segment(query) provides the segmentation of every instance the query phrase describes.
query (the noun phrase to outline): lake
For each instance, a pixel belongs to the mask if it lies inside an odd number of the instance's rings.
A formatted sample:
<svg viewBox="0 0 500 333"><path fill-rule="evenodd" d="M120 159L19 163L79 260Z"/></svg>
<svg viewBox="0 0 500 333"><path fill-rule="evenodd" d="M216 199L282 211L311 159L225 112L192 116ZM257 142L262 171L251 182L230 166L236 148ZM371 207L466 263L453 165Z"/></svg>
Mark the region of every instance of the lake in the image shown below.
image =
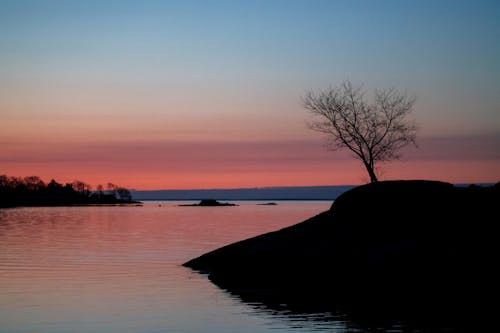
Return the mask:
<svg viewBox="0 0 500 333"><path fill-rule="evenodd" d="M318 321L326 314L297 315L271 312L258 304L244 304L239 299L216 287L206 277L181 266L185 261L226 244L297 223L329 208L331 202L280 202L275 206L263 206L253 202L240 202L238 207L177 207L178 202L147 202L141 207L45 207L0 209L0 332L253 332L330 332L343 331L346 326L342 321Z"/></svg>
<svg viewBox="0 0 500 333"><path fill-rule="evenodd" d="M239 298L213 285L206 276L192 271L181 264L206 252L230 243L295 224L328 209L332 203L327 201L281 201L275 206L268 206L246 201L235 207L178 207L179 202L146 202L144 206L51 207L0 209L0 332L46 333L89 332L275 332L343 332L362 331L340 314L322 313L305 314L267 308L263 304L242 302ZM390 332L404 331L394 324Z"/></svg>

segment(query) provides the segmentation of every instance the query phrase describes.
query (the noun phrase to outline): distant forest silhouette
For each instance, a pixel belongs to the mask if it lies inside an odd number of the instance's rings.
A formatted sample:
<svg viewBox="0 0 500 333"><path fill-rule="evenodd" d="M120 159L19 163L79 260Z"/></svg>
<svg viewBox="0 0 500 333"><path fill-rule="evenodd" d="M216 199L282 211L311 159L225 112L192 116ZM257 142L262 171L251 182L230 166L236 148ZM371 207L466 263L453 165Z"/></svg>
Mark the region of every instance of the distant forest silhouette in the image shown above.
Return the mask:
<svg viewBox="0 0 500 333"><path fill-rule="evenodd" d="M47 184L38 176L31 176L22 178L18 177L10 177L6 175L0 175L0 207L33 206L60 206L83 205L120 204L125 204L134 203L129 190L111 183L107 183L106 190L103 185L98 185L94 192L91 186L81 181L76 180L71 183L62 184L57 182L53 179Z"/></svg>

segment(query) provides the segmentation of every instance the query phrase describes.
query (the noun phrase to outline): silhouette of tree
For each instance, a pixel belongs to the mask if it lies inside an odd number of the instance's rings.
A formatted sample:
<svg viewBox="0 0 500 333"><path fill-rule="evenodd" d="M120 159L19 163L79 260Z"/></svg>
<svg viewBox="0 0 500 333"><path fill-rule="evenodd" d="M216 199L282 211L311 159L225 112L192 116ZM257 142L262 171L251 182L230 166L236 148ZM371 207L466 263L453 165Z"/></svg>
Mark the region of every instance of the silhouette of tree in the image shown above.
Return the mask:
<svg viewBox="0 0 500 333"><path fill-rule="evenodd" d="M100 196L104 194L103 193L104 188L102 184L98 184L96 188L97 191Z"/></svg>
<svg viewBox="0 0 500 333"><path fill-rule="evenodd" d="M51 179L51 180L47 186L48 188L53 189L58 189L62 188L62 185L58 183L53 179Z"/></svg>
<svg viewBox="0 0 500 333"><path fill-rule="evenodd" d="M132 201L132 196L129 190L125 188L120 187L116 189L116 192L118 196L118 199L125 201Z"/></svg>
<svg viewBox="0 0 500 333"><path fill-rule="evenodd" d="M393 89L387 90L375 90L373 103L367 102L364 90L360 87L354 87L351 82L346 80L338 87L331 87L326 90L316 93L308 92L303 99L304 107L314 116L313 121L309 124L311 129L326 134L328 146L333 150L348 149L353 153L355 158L361 161L369 175L371 182L377 182L376 168L377 162L394 160L400 157L399 150L410 143L415 144L416 132L417 128L413 120L408 120L407 116L412 112L415 99Z"/></svg>
<svg viewBox="0 0 500 333"><path fill-rule="evenodd" d="M0 207L33 206L49 206L72 205L103 204L120 204L133 203L131 193L125 188L111 184L113 189L111 194L104 194L102 185L97 186L97 193L92 193L90 185L78 180L64 185L57 183L53 178L47 185L37 176L31 176L22 178L12 177L5 175L0 175Z"/></svg>
<svg viewBox="0 0 500 333"><path fill-rule="evenodd" d="M0 186L1 188L9 186L10 182L9 181L9 177L6 175L0 175Z"/></svg>
<svg viewBox="0 0 500 333"><path fill-rule="evenodd" d="M108 182L106 185L106 188L108 192L109 193L116 197L118 186L112 183Z"/></svg>
<svg viewBox="0 0 500 333"><path fill-rule="evenodd" d="M35 191L45 187L45 183L37 176L29 176L24 178L24 184L26 185L27 189L31 191Z"/></svg>
<svg viewBox="0 0 500 333"><path fill-rule="evenodd" d="M86 195L89 195L92 188L89 184L83 182L78 180L76 180L71 184L74 190L76 190L76 191Z"/></svg>

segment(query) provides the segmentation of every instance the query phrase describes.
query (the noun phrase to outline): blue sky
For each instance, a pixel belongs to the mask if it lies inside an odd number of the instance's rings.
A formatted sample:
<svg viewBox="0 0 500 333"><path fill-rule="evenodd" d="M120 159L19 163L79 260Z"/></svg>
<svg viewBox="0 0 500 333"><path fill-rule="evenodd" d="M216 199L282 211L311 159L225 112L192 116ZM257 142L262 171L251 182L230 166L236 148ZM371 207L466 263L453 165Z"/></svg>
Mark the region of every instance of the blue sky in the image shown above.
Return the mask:
<svg viewBox="0 0 500 333"><path fill-rule="evenodd" d="M95 142L128 140L161 142L184 141L249 141L312 140L318 137L304 126L307 116L299 100L306 91L321 89L349 79L355 83L363 83L367 90L394 87L417 97L414 115L420 126L419 137L459 137L458 143L469 137L486 137L498 147L500 132L500 2L496 1L136 1L0 1L0 143L11 147L36 141L86 143L90 136Z"/></svg>

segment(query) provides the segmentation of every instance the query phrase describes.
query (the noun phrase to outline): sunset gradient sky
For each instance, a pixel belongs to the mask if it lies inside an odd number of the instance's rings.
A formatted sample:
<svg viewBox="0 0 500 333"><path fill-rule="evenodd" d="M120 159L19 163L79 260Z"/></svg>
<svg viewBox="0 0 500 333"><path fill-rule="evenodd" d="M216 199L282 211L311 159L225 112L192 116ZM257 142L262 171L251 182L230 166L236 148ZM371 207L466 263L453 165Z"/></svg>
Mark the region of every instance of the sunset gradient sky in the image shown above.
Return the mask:
<svg viewBox="0 0 500 333"><path fill-rule="evenodd" d="M307 91L322 89L348 79L355 83L363 83L366 90L394 87L417 97L414 116L419 125L418 149L407 148L401 161L383 164L381 179L432 179L460 183L498 182L500 178L500 1L322 1L318 0L186 1L48 1L0 0L0 174L15 176L37 175L48 181L52 178L62 182L80 179L94 185L111 182L138 189L223 188L279 186L360 184L368 180L360 163L351 159L348 152L332 153L324 148L321 135L306 128L308 115L301 105L301 98Z"/></svg>

